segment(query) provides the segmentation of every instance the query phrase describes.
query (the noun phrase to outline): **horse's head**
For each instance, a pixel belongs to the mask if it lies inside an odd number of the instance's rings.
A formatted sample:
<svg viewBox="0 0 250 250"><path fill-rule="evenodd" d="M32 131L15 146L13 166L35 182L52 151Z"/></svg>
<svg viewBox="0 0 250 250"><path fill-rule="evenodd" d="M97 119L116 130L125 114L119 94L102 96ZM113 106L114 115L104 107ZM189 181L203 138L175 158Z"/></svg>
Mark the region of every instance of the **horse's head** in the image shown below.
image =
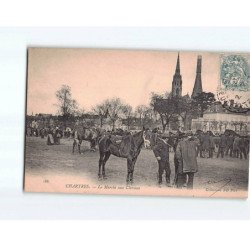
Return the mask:
<svg viewBox="0 0 250 250"><path fill-rule="evenodd" d="M145 131L144 129L140 131L130 135L131 136L133 137L133 140L136 145L137 148L141 148L142 147L144 142L144 137Z"/></svg>
<svg viewBox="0 0 250 250"><path fill-rule="evenodd" d="M151 148L152 144L153 145L151 140L152 136L152 132L148 129L144 130L143 131L143 140L145 148Z"/></svg>
<svg viewBox="0 0 250 250"><path fill-rule="evenodd" d="M91 139L96 140L98 139L100 134L98 130L96 128L92 128L89 130L90 136L91 134Z"/></svg>

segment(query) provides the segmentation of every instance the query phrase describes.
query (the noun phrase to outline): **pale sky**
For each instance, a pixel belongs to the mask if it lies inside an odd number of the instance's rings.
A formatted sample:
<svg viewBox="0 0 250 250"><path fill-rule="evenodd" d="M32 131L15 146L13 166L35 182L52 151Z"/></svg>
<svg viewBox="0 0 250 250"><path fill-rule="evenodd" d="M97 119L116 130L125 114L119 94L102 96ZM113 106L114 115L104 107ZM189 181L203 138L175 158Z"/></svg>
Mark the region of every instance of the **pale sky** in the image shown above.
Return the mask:
<svg viewBox="0 0 250 250"><path fill-rule="evenodd" d="M138 105L144 104L148 105L150 101L150 92L163 93L171 91L172 81L175 70L177 57L178 52L155 51L149 50L127 50L95 49L79 49L33 48L29 49L28 64L28 86L27 109L27 114L46 113L56 114L57 110L55 93L63 84L70 85L72 92L72 97L77 100L79 106L87 111L107 98L118 97L134 108ZM182 95L189 93L191 96L196 74L197 55L202 55L202 77L203 91L215 93L219 82L219 54L215 53L180 52L180 67L182 78Z"/></svg>

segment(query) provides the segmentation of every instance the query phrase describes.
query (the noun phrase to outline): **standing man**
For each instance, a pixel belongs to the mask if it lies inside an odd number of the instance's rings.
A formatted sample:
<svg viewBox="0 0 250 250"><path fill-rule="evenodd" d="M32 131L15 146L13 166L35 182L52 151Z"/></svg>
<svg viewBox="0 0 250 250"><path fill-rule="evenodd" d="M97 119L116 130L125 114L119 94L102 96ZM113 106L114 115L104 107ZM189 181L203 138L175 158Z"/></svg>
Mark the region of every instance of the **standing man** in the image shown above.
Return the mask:
<svg viewBox="0 0 250 250"><path fill-rule="evenodd" d="M221 155L222 158L224 158L224 152L227 145L227 139L225 134L222 134L220 138L219 145L218 153L217 154L217 158Z"/></svg>
<svg viewBox="0 0 250 250"><path fill-rule="evenodd" d="M209 158L210 146L210 135L208 130L204 135L203 138L202 146L202 150L204 158Z"/></svg>
<svg viewBox="0 0 250 250"><path fill-rule="evenodd" d="M212 134L210 134L210 147L209 154L209 158L213 158L213 154L215 150L215 145L214 138Z"/></svg>
<svg viewBox="0 0 250 250"><path fill-rule="evenodd" d="M158 162L158 168L159 166L158 173L158 183L160 187L162 184L162 176L165 170L166 179L166 183L169 188L170 186L170 175L171 173L169 159L169 145L163 139L159 138L157 134L155 133L153 133L153 145L153 151Z"/></svg>
<svg viewBox="0 0 250 250"><path fill-rule="evenodd" d="M193 185L194 175L198 170L197 157L197 148L198 144L194 139L194 138L185 134L184 133L182 141L180 140L177 146L175 154L176 154L176 159L178 160L177 181L177 188L181 188L187 185L187 189L193 189Z"/></svg>
<svg viewBox="0 0 250 250"><path fill-rule="evenodd" d="M49 126L48 130L47 141L47 145L54 145L54 141L53 132L52 128Z"/></svg>
<svg viewBox="0 0 250 250"><path fill-rule="evenodd" d="M247 158L247 154L246 147L247 149L246 145L245 140L243 136L241 136L239 142L240 159L242 159L244 157L246 160Z"/></svg>
<svg viewBox="0 0 250 250"><path fill-rule="evenodd" d="M239 135L236 135L234 140L233 147L233 157L234 157L238 158L240 153L240 149L239 147L240 143L240 139Z"/></svg>
<svg viewBox="0 0 250 250"><path fill-rule="evenodd" d="M202 147L204 135L200 133L200 134L197 135L198 139L199 139L199 143L197 149L197 156L200 155L200 158L205 158L203 156L203 152Z"/></svg>
<svg viewBox="0 0 250 250"><path fill-rule="evenodd" d="M225 152L226 156L229 154L231 158L233 154L233 148L234 138L233 134L230 134L227 138L227 143L226 154Z"/></svg>

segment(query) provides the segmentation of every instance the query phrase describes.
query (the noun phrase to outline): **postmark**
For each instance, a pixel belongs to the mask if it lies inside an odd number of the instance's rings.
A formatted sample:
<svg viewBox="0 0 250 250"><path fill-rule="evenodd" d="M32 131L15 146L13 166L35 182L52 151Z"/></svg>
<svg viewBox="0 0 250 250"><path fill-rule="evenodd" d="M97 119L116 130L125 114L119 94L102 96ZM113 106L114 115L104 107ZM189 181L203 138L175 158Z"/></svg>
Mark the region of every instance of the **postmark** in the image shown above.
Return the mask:
<svg viewBox="0 0 250 250"><path fill-rule="evenodd" d="M250 107L250 100L249 96L250 84L250 70L249 63L250 59L242 54L231 54L227 55L223 54L220 59L220 83L218 87L217 96L219 100L223 105L226 108L230 111L239 113L248 111Z"/></svg>

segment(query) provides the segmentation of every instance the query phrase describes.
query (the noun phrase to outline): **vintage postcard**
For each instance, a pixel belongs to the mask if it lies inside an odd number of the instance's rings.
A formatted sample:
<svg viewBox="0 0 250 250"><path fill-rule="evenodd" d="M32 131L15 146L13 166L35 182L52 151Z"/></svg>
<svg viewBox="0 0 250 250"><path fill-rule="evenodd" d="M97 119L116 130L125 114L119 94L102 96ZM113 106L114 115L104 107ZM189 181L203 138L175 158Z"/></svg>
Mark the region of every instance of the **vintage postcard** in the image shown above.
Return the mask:
<svg viewBox="0 0 250 250"><path fill-rule="evenodd" d="M29 192L52 192L90 194L211 197L240 198L248 198L250 115L250 53L221 52L223 53L148 50L57 48L29 48L27 59L27 93L25 135L25 152L24 191Z"/></svg>

